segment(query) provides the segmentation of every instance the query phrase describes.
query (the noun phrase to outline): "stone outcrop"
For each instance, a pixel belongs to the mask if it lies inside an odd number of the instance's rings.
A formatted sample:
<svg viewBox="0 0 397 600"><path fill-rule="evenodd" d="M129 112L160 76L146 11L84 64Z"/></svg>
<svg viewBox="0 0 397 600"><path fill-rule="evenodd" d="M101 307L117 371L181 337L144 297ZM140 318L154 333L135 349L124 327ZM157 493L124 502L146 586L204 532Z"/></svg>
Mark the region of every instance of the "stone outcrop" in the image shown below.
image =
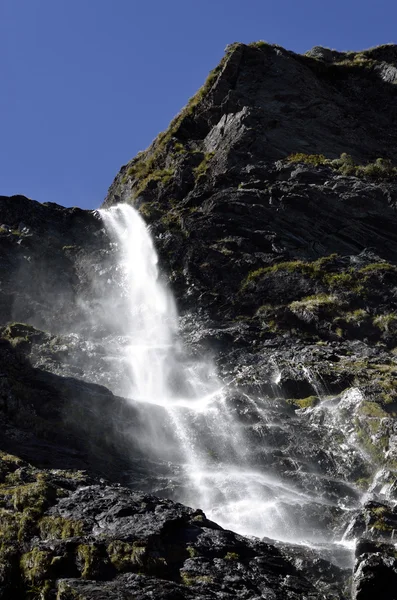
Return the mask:
<svg viewBox="0 0 397 600"><path fill-rule="evenodd" d="M275 546L256 540L250 540L223 529L207 519L201 511L89 477L84 471L52 470L39 470L13 456L1 453L0 514L3 542L0 553L0 597L19 599L35 593L38 597L65 600L72 598L144 598L183 599L248 598L271 597L275 600L304 598L319 600L323 597L316 588L314 578L305 575L301 566L291 564ZM324 577L333 580L342 578L337 568Z"/></svg>

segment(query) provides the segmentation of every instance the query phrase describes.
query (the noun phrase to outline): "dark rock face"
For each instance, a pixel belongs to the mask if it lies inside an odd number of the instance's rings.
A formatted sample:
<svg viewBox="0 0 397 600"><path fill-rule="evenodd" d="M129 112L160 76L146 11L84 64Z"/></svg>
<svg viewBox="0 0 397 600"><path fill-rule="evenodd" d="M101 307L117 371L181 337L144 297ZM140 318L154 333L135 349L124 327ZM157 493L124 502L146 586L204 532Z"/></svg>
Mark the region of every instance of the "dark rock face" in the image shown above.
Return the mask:
<svg viewBox="0 0 397 600"><path fill-rule="evenodd" d="M224 410L244 428L250 464L298 491L293 502L285 498L278 507L288 518L284 526L323 540L323 545L310 547L242 537L215 524L199 509L173 502L180 498L194 506L196 499L181 469L173 425L161 407L146 407L111 393L115 383L109 373L110 331L105 312L117 312L117 293L106 306L98 300L115 286L114 267L117 254L95 212L39 204L20 196L0 198L0 583L0 598L70 599L74 598L253 599L343 599L395 598L396 562L393 542L397 521L394 505L397 498L397 319L396 110L397 50L391 44L360 53L341 53L318 47L303 56L263 43L249 45L233 44L197 95L150 148L123 167L109 190L105 207L123 201L135 203L151 227L164 273L176 294L181 314L181 337L192 356L211 353L228 388ZM153 452L143 433L152 420L162 424L152 434L164 437L164 455ZM342 538L351 543L358 539L353 577L343 547L331 543ZM196 424L203 450L211 452L210 428L197 416ZM363 164L384 158L365 170ZM213 458L227 464L227 455Z"/></svg>
<svg viewBox="0 0 397 600"><path fill-rule="evenodd" d="M261 162L281 159L294 152L322 154L333 159L345 152L360 160L372 160L379 156L395 160L395 100L396 90L388 73L396 69L396 46L390 45L359 53L346 53L316 52L302 56L268 44L234 44L228 47L224 60L211 74L205 85L173 122L166 133L158 137L148 151L142 153L122 169L110 189L106 204L116 201L129 201L131 190L142 189L142 174L146 178L151 192L155 194L164 186L165 170L174 170L173 178L166 183L171 198L182 199L195 185L195 179L204 179L205 165L198 171L194 171L207 153L215 153L208 165L209 175L218 178L217 185L231 181L247 168L251 168ZM154 179L150 177L151 169L147 170L144 163L149 160L158 174ZM132 165L134 173L126 174Z"/></svg>
<svg viewBox="0 0 397 600"><path fill-rule="evenodd" d="M387 600L392 600L396 597L397 571L397 563L394 545L369 542L368 540L361 540L357 546L356 554L357 558L357 562L354 571L352 596L354 600L368 600L376 595Z"/></svg>
<svg viewBox="0 0 397 600"><path fill-rule="evenodd" d="M319 294L352 294L355 290L345 273L382 261L396 261L396 196L395 177L383 179L348 177L326 164L322 166L282 160L293 152L323 155L329 160L347 152L361 164L382 157L395 161L394 98L397 88L383 80L380 71L386 64L395 69L396 46L387 46L360 53L339 53L318 49L304 57L264 43L248 46L237 44L230 47L223 62L211 75L203 88L151 147L122 168L109 190L105 207L120 201L135 202L152 227L162 259L183 309L200 306L223 320L248 314L253 317L259 308L266 307L268 320L287 323L285 329L323 327L323 335L332 328L323 309L314 316L285 312L286 304ZM344 257L344 261L318 265L319 271L330 271L327 280L309 273L304 277L294 265L247 280L255 272L270 266L298 261L313 261L334 254ZM359 326L343 324L342 329L356 329L347 336L376 336L377 332L361 319ZM339 312L354 312L368 305L366 299L356 297L353 304ZM378 287L378 282L358 272L358 283ZM373 297L374 307L382 304L382 298ZM395 308L390 295L387 311ZM392 296L393 283L387 282ZM381 114L377 106L385 106Z"/></svg>
<svg viewBox="0 0 397 600"><path fill-rule="evenodd" d="M66 209L53 203L40 204L21 196L5 197L0 195L0 250L1 254L0 273L1 286L0 295L0 311L2 324L12 321L27 322L37 327L54 333L75 331L83 327L89 313L77 305L77 297L88 296L92 280L92 274L99 266L106 264L106 259L103 241L102 223L92 211L85 211L78 208Z"/></svg>
<svg viewBox="0 0 397 600"><path fill-rule="evenodd" d="M258 540L249 540L221 528L207 519L201 511L94 479L81 471L53 470L38 470L12 456L1 453L0 508L3 543L0 554L0 593L2 598L25 598L26 590L34 590L43 597L65 599L74 598L150 598L154 594L156 598L252 598L293 599L304 598L316 600L322 597L309 577L305 576L301 567L291 564L275 547ZM338 570L333 567L333 576L340 577Z"/></svg>

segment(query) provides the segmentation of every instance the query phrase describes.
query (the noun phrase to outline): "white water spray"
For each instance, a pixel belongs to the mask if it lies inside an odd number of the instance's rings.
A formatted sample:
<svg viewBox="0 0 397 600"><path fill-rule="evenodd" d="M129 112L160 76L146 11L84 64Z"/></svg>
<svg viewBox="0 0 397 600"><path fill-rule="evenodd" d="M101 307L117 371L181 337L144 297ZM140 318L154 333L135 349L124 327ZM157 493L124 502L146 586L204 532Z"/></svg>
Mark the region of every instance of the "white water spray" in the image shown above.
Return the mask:
<svg viewBox="0 0 397 600"><path fill-rule="evenodd" d="M128 372L124 389L126 395L140 401L169 406L175 405L206 405L219 390L220 384L211 370L211 366L205 363L195 364L185 360L177 338L178 330L178 317L173 297L161 280L158 268L158 258L147 226L137 211L128 205L119 205L108 210L99 211L112 241L117 247L119 276L116 281L124 301L116 310L121 311L124 325L123 333L128 340L122 351L124 364Z"/></svg>
<svg viewBox="0 0 397 600"><path fill-rule="evenodd" d="M114 359L123 363L121 388L125 396L141 402L162 405L166 410L185 463L185 486L178 500L201 508L221 525L243 534L273 537L296 542L304 540L321 541L319 529L310 525L310 507L328 505L321 493L304 491L276 473L264 471L263 465L255 469L254 464L266 464L266 451L272 457L272 443L262 432L263 422L265 431L282 431L282 423L272 423L267 414L267 405L260 399L245 398L245 410L257 423L247 429L219 379L212 364L204 360L190 359L178 338L178 317L173 297L161 280L158 267L158 259L148 228L136 210L127 204L99 211L117 256L117 275L108 285L118 287L117 294L109 290L109 297L119 297L114 309L119 333L118 356ZM257 460L258 448L262 454ZM161 446L157 452L161 459Z"/></svg>
<svg viewBox="0 0 397 600"><path fill-rule="evenodd" d="M161 403L162 398L169 396L168 378L169 374L169 355L177 328L177 315L172 297L158 281L158 259L145 224L137 212L127 205L122 205L100 213L111 237L118 246L119 254L118 268L120 272L119 285L126 302L125 333L129 335L132 341L126 349L125 355L126 363L130 370L131 396L140 400Z"/></svg>

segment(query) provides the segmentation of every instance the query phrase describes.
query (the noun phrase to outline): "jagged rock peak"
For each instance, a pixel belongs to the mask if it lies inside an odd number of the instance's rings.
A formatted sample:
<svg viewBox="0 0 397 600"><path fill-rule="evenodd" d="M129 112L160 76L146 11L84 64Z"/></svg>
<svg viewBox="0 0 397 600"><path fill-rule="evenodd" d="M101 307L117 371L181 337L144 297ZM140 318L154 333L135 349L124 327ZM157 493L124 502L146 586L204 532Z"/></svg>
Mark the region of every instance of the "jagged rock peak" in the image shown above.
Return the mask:
<svg viewBox="0 0 397 600"><path fill-rule="evenodd" d="M320 46L315 46L304 55L327 62L355 61L371 60L389 63L396 66L397 60L397 45L390 43L359 51L353 51L343 52Z"/></svg>
<svg viewBox="0 0 397 600"><path fill-rule="evenodd" d="M159 134L150 147L122 167L109 190L105 205L140 197L145 201L158 196L158 190L167 189L167 195L175 200L182 198L198 184L204 184L208 174L217 181L231 180L225 173L240 172L250 165L282 159L294 153L319 154L333 160L345 152L362 164L380 157L397 162L396 142L397 138L396 116L397 46L389 44L358 52L341 52L317 46L303 55L263 42L248 44L236 43L229 45L221 62L209 75L205 83L170 124L167 130Z"/></svg>

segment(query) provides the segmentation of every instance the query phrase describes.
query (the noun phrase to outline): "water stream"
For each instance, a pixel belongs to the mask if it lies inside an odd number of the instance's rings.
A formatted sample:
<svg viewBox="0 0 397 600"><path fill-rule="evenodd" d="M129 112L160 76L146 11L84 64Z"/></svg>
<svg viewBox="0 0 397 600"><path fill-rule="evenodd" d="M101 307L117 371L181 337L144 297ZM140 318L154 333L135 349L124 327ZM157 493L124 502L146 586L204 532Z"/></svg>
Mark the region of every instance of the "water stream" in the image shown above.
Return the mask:
<svg viewBox="0 0 397 600"><path fill-rule="evenodd" d="M343 535L343 527L335 532L335 525L342 513L353 509L360 501L358 491L347 484L338 466L327 469L334 474L327 478L320 462L333 459L326 456L311 464L305 452L306 435L314 437L310 443L316 444L316 436L325 438L329 424L337 419L332 404L323 407L321 419L317 417L314 409L311 434L303 430L298 417L290 416L275 398L252 398L221 381L212 362L203 358L192 358L180 339L176 306L171 292L162 281L158 266L158 259L149 230L137 211L129 205L119 205L99 212L117 257L116 278L108 282L108 314L103 316L116 328L112 360L117 366L115 380L116 391L144 405L154 404L164 407L173 433L173 438L184 479L177 500L202 509L212 519L224 527L242 534L316 545L339 542ZM164 435L159 433L164 424L159 423L150 432L152 445L160 460L165 454ZM346 462L354 451L353 447L344 450ZM295 456L288 456L288 448L294 444ZM315 382L316 392L320 394L319 383ZM302 456L296 450L301 442ZM342 421L335 425L340 431Z"/></svg>

